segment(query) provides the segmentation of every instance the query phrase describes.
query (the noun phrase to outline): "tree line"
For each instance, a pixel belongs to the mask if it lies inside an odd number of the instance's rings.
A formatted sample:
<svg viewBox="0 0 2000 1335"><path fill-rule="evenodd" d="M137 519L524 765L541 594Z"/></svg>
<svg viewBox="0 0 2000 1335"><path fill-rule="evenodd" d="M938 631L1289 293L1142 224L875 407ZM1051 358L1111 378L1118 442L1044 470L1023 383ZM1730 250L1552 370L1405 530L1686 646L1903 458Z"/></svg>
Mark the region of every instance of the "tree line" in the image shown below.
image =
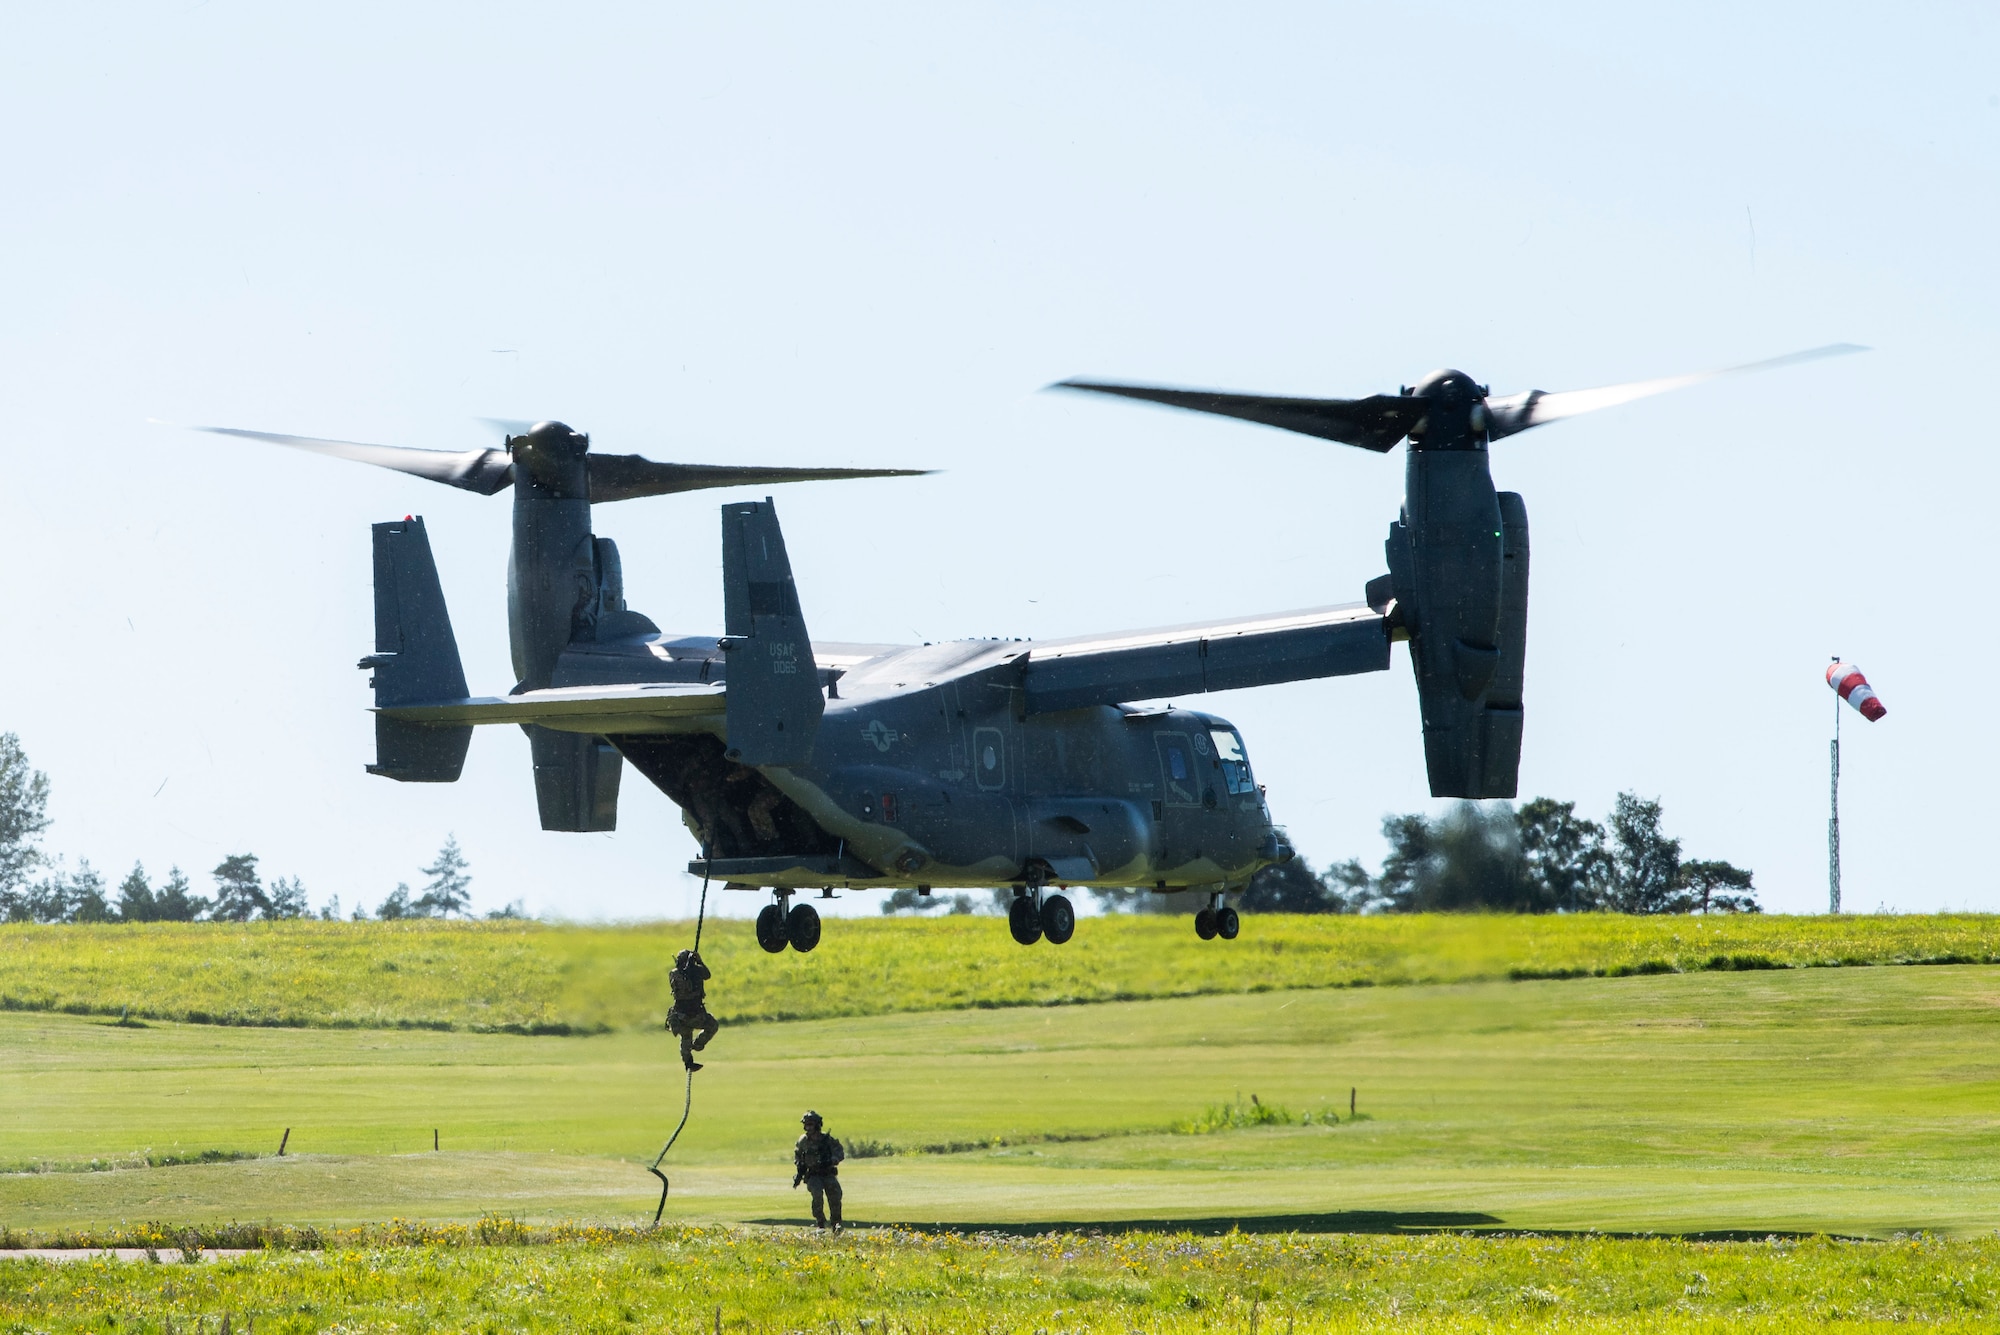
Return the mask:
<svg viewBox="0 0 2000 1335"><path fill-rule="evenodd" d="M50 822L46 812L50 786L45 774L33 769L15 733L0 734L0 922L238 922L314 918L337 921L342 913L337 895L313 912L304 886L298 877L277 877L266 884L254 853L229 854L211 872L213 895L197 894L187 875L175 865L157 886L140 863L113 890L86 859L72 869L48 857L38 843ZM429 879L414 896L406 883L399 883L372 915L383 920L469 916L470 866L454 837L448 837L432 864L419 870ZM518 901L485 916L514 919L525 915ZM356 906L351 918L364 921L371 916L365 906Z"/></svg>
<svg viewBox="0 0 2000 1335"><path fill-rule="evenodd" d="M1760 911L1751 872L1722 861L1685 858L1680 840L1663 832L1661 803L1624 792L1602 824L1577 815L1574 803L1538 798L1518 807L1506 802L1461 802L1438 818L1415 813L1385 816L1381 827L1389 848L1378 873L1372 874L1355 858L1315 871L1304 856L1258 871L1239 900L1245 911L1328 914L1464 911L1668 913ZM1014 893L1003 886L990 896L964 894L924 896L906 888L889 895L881 906L883 914L1004 912ZM1185 914L1207 902L1203 893L1162 894L1143 890L1092 890L1106 911Z"/></svg>
<svg viewBox="0 0 2000 1335"><path fill-rule="evenodd" d="M1680 840L1664 833L1661 803L1623 791L1602 823L1578 816L1574 803L1539 797L1525 804L1462 802L1436 819L1415 813L1385 816L1381 829L1390 849L1373 876L1355 859L1315 872L1303 858L1259 871L1242 897L1245 910L1315 913L1414 912L1438 911L1679 913L1760 911L1751 872L1725 861L1687 858Z"/></svg>

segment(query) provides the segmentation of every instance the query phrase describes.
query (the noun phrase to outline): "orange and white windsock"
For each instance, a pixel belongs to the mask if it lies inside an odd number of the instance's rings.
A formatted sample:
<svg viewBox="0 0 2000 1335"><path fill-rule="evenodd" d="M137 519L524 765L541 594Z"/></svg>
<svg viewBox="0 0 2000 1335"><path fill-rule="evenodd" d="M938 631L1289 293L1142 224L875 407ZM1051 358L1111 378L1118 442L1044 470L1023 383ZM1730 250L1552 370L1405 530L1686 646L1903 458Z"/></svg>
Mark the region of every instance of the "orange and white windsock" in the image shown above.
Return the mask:
<svg viewBox="0 0 2000 1335"><path fill-rule="evenodd" d="M1878 720L1885 715L1886 709L1859 669L1851 664L1836 661L1827 669L1826 678L1829 685L1844 700L1871 722Z"/></svg>

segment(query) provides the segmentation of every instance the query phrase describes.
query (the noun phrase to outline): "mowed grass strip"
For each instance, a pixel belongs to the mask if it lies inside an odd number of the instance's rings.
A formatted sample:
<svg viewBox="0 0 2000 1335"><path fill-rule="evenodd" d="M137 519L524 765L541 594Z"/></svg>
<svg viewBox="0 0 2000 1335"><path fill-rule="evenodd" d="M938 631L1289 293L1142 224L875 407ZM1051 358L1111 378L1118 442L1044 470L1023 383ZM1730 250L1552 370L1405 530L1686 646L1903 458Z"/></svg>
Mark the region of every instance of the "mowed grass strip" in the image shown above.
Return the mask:
<svg viewBox="0 0 2000 1335"><path fill-rule="evenodd" d="M717 973L710 1005L725 1022L826 1018L982 1007L1032 1006L1305 988L1900 963L1990 963L2000 959L2000 918L1985 915L1800 917L1744 916L1638 918L1596 914L1569 916L1255 916L1236 942L1200 942L1183 918L1117 916L1086 920L1067 946L1018 947L995 918L828 920L822 946L810 955L762 953L744 920L713 921L704 935L705 955ZM691 923L588 927L534 923L422 922L0 926L0 1008L245 1025L452 1029L533 1034L590 1033L657 1026L668 1000L666 978L674 953L692 940Z"/></svg>
<svg viewBox="0 0 2000 1335"><path fill-rule="evenodd" d="M790 1147L808 1106L850 1145L976 1145L978 1150L848 1159L848 1218L863 1222L1028 1229L1231 1226L1322 1232L1398 1228L1891 1236L1914 1231L1992 1236L2000 1204L2000 974L1984 967L1743 972L1214 996L1057 1008L946 1011L725 1028L695 1084L694 1112L669 1158L672 1221L759 1224L804 1220L807 1197L791 1187ZM152 1219L346 1225L391 1218L650 1220L660 1188L644 1170L679 1119L686 1084L670 1037L658 1029L578 1038L157 1024L137 1030L92 1017L0 1014L0 1164L68 1166L251 1151L259 1159L113 1171L0 1173L0 1223L18 1229L107 1228ZM1208 1106L1255 1096L1314 1122L1174 1135ZM271 1157L289 1126L288 1157Z"/></svg>
<svg viewBox="0 0 2000 1335"><path fill-rule="evenodd" d="M44 1331L223 1327L273 1332L337 1329L857 1331L873 1334L1010 1330L1307 1332L1657 1331L1840 1332L1911 1323L1936 1331L1992 1330L2000 1304L2000 1244L1992 1240L1853 1243L1821 1240L1720 1243L1604 1238L1339 1237L1167 1234L968 1236L873 1230L832 1239L797 1232L688 1229L523 1246L451 1241L272 1253L194 1264L136 1261L0 1262L0 1327Z"/></svg>

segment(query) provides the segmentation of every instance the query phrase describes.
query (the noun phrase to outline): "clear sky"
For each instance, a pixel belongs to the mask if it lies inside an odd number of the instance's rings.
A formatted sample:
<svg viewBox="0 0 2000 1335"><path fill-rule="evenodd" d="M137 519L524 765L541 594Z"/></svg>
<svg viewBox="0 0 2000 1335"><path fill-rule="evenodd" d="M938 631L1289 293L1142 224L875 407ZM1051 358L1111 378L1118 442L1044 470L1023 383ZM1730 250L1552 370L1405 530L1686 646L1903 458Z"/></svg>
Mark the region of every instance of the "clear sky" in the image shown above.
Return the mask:
<svg viewBox="0 0 2000 1335"><path fill-rule="evenodd" d="M137 859L202 872L236 850L326 896L374 904L455 832L473 863L475 902L587 917L686 912L693 845L672 807L628 770L616 835L540 833L522 736L484 730L457 786L401 786L363 774L373 748L360 655L371 648L368 522L425 514L474 690L509 687L503 596L509 504L349 464L147 424L150 417L460 450L497 441L478 417L566 419L607 450L681 461L937 467L931 478L786 488L777 496L810 625L824 639L1044 636L1358 600L1401 498L1401 461L1240 424L1037 391L1076 373L1321 396L1375 393L1453 364L1502 393L1667 375L1849 340L1873 353L1699 388L1500 442L1494 475L1528 499L1534 564L1522 794L1571 798L1598 815L1621 788L1659 797L1689 853L1749 865L1772 908L1824 908L1830 653L1861 663L1891 710L1882 724L1846 723L1847 905L2000 909L1992 846L1995 496L2000 19L1982 5L1740 5L280 6L208 3L10 6L0 18L0 399L6 411L0 716L54 783L49 848L120 876ZM1415 694L1401 649L1389 674L1203 698L1242 727L1275 813L1314 862L1380 856L1383 813L1427 808ZM714 493L600 507L597 530L621 543L631 603L675 631L719 627L718 493Z"/></svg>

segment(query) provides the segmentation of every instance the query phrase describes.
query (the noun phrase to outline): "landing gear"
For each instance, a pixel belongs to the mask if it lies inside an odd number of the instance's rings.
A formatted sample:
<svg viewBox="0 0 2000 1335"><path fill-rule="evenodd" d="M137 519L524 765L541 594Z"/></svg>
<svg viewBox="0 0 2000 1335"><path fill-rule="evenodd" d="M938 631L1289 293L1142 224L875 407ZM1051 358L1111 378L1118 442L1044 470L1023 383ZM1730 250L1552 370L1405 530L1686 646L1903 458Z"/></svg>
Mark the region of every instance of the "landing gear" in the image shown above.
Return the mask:
<svg viewBox="0 0 2000 1335"><path fill-rule="evenodd" d="M1223 903L1221 893L1211 893L1208 905L1197 911L1194 921L1195 931L1201 940L1212 940L1218 936L1226 940L1233 940L1238 936L1240 929L1240 918L1236 909Z"/></svg>
<svg viewBox="0 0 2000 1335"><path fill-rule="evenodd" d="M1041 938L1043 931L1041 913L1032 895L1025 891L1018 891L1009 907L1009 926L1011 935L1020 945L1031 945Z"/></svg>
<svg viewBox="0 0 2000 1335"><path fill-rule="evenodd" d="M1057 894L1044 897L1038 913L1042 935L1052 944L1061 945L1070 940L1075 930L1075 913L1071 903L1064 895Z"/></svg>
<svg viewBox="0 0 2000 1335"><path fill-rule="evenodd" d="M782 903L773 903L765 906L757 916L755 926L756 939L760 947L768 953L780 953L787 947L787 938L785 911Z"/></svg>
<svg viewBox="0 0 2000 1335"><path fill-rule="evenodd" d="M781 953L788 947L802 953L812 951L819 943L821 936L821 923L817 911L807 904L790 905L791 889L774 890L775 900L758 912L755 924L756 939L760 947L768 953Z"/></svg>
<svg viewBox="0 0 2000 1335"><path fill-rule="evenodd" d="M1057 946L1072 939L1075 929L1075 911L1070 901L1063 895L1045 893L1048 871L1042 864L1030 864L1027 883L1016 886L1008 914L1010 934L1021 945L1031 945L1042 938Z"/></svg>
<svg viewBox="0 0 2000 1335"><path fill-rule="evenodd" d="M793 949L801 953L809 952L817 946L821 937L821 923L818 913L811 905L802 903L793 907L785 919L785 937Z"/></svg>

